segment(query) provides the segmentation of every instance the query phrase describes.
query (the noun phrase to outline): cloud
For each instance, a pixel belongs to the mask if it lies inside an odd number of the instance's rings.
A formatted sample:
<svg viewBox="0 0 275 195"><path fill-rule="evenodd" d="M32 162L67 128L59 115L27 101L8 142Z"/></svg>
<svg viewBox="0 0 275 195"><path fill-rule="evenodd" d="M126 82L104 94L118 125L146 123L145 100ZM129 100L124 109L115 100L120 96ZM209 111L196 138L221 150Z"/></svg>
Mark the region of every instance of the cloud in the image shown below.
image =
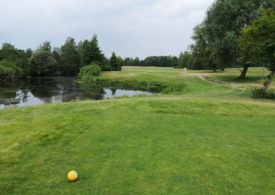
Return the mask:
<svg viewBox="0 0 275 195"><path fill-rule="evenodd" d="M36 48L39 44L45 40L51 41L53 46L58 46L62 45L68 36L75 37L77 41L92 37L94 33L98 35L99 40L102 50L109 56L112 50L123 56L135 56L144 57L150 55L177 55L191 43L192 28L202 21L206 10L214 0L194 0L190 1L178 0L106 0L99 1L93 0L5 0L1 0L0 16L2 19L0 22L0 43L6 42L10 42L21 48Z"/></svg>

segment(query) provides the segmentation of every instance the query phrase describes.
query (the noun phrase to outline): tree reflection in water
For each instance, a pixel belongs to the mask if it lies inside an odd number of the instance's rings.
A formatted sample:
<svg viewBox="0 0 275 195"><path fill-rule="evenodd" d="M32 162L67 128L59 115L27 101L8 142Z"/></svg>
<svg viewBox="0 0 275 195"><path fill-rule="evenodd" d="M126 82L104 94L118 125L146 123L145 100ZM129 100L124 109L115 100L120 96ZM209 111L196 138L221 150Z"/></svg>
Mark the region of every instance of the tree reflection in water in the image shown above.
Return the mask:
<svg viewBox="0 0 275 195"><path fill-rule="evenodd" d="M39 78L35 78L19 81L12 83L0 83L0 109L12 105L23 106L30 105L34 105L46 103L64 102L84 100L87 99L99 100L109 98L114 96L142 94L147 92L136 91L128 90L118 90L115 88L107 89L109 88L104 88L98 85L89 83L89 84L82 83L82 84L75 82L75 78L71 77L43 77Z"/></svg>

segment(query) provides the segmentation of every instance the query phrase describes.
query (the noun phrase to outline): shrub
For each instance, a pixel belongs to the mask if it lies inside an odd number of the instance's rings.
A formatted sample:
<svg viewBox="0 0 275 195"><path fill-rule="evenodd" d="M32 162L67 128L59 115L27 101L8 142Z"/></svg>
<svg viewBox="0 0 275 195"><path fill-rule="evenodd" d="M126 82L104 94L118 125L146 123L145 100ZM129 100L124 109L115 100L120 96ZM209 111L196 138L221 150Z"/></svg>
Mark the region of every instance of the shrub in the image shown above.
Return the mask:
<svg viewBox="0 0 275 195"><path fill-rule="evenodd" d="M252 97L258 99L275 99L275 92L271 90L267 91L266 91L263 89L254 89L252 92Z"/></svg>
<svg viewBox="0 0 275 195"><path fill-rule="evenodd" d="M80 69L80 78L84 80L90 79L94 77L100 76L101 72L101 67L100 69L99 65L95 64L93 64L85 66Z"/></svg>
<svg viewBox="0 0 275 195"><path fill-rule="evenodd" d="M0 79L3 80L14 80L23 76L23 70L15 65L14 63L7 61L1 61L0 64Z"/></svg>

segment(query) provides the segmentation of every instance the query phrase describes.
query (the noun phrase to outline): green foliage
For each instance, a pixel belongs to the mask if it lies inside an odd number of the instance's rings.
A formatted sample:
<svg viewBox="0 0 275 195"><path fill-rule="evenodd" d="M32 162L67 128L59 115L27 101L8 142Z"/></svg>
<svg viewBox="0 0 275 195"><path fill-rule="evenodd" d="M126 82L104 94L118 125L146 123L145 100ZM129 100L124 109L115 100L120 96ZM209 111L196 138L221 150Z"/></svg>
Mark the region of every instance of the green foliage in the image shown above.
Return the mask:
<svg viewBox="0 0 275 195"><path fill-rule="evenodd" d="M31 60L31 70L30 74L33 76L52 76L57 74L58 70L58 62L52 57L51 52L50 52L47 50L40 49L36 51L35 51L32 56L30 62Z"/></svg>
<svg viewBox="0 0 275 195"><path fill-rule="evenodd" d="M0 66L1 66L0 70L0 74L1 80L14 80L23 76L24 76L24 74L28 72L29 68L28 58L26 53L24 52L26 51L16 49L14 46L8 43L4 43L0 51Z"/></svg>
<svg viewBox="0 0 275 195"><path fill-rule="evenodd" d="M95 35L93 35L92 40L84 40L84 41L79 43L78 48L80 56L81 66L84 66L92 63L93 62L100 62L97 64L101 65L104 61L104 56L101 51L98 43L97 36Z"/></svg>
<svg viewBox="0 0 275 195"><path fill-rule="evenodd" d="M98 76L100 76L101 72L101 69L99 65L95 64L90 64L92 65L88 65L81 68L80 71L79 75L82 80L88 80Z"/></svg>
<svg viewBox="0 0 275 195"><path fill-rule="evenodd" d="M143 65L146 66L151 66L168 67L173 67L177 66L177 59L178 61L177 57L173 56L152 56L145 58L145 60L143 61Z"/></svg>
<svg viewBox="0 0 275 195"><path fill-rule="evenodd" d="M64 72L62 72L63 69L61 68L63 68L61 64L61 49L56 47L57 48L54 48L51 54L54 59L55 59L58 65L58 71L60 75Z"/></svg>
<svg viewBox="0 0 275 195"><path fill-rule="evenodd" d="M275 32L275 9L267 9L262 12L261 17L254 21L253 21L251 25L247 26L242 29L241 36L239 40L240 52L240 58L246 63L253 63L261 65L265 65L266 67L270 68L271 71L275 71Z"/></svg>
<svg viewBox="0 0 275 195"><path fill-rule="evenodd" d="M12 63L23 71L23 76L51 76L56 75L71 76L75 76L78 74L81 67L86 65L95 63L99 65L102 70L111 70L111 68L108 60L103 54L99 47L97 37L95 34L91 40L85 40L77 45L74 39L69 36L63 46L56 48L52 49L51 43L48 41L43 42L36 51L33 52L31 49L27 49L26 51L15 48L14 46L8 43L4 43L0 51L0 61L6 60ZM121 57L117 57L117 64L118 62L117 71L123 64L123 60ZM2 66L2 72L4 72L4 68ZM11 70L5 70L6 72Z"/></svg>
<svg viewBox="0 0 275 195"><path fill-rule="evenodd" d="M38 49L39 50L50 52L52 51L51 43L48 41L46 41L42 43Z"/></svg>
<svg viewBox="0 0 275 195"><path fill-rule="evenodd" d="M15 48L14 46L8 43L4 43L2 47L2 49L0 49L0 61L2 60L10 62L15 66L16 66L22 70L23 71L23 75L28 75L30 70L29 56L30 54L28 50L26 51Z"/></svg>
<svg viewBox="0 0 275 195"><path fill-rule="evenodd" d="M123 60L117 57L115 53L113 51L111 58L110 57L110 62L111 70L114 71L121 71L121 67L123 62Z"/></svg>
<svg viewBox="0 0 275 195"><path fill-rule="evenodd" d="M261 64L269 68L271 72L267 79L267 80L264 84L264 90L268 98L270 95L267 91L272 81L272 78L275 73L275 32L275 9L267 9L262 12L262 16L257 19L250 25L244 28L243 28L241 36L239 40L240 52L240 58L246 63L250 63Z"/></svg>
<svg viewBox="0 0 275 195"><path fill-rule="evenodd" d="M164 92L164 90L168 88L167 86L162 83L155 81L134 80L123 80L113 79L99 78L95 80L97 84L103 86L110 88L126 89L133 90L138 90L154 92ZM171 92L171 90L166 90L165 93L167 93Z"/></svg>
<svg viewBox="0 0 275 195"><path fill-rule="evenodd" d="M268 91L267 91L263 89L256 89L252 90L252 97L258 99L275 99L275 91L270 90Z"/></svg>
<svg viewBox="0 0 275 195"><path fill-rule="evenodd" d="M75 40L73 38L69 37L61 48L60 55L60 70L62 75L71 76L75 76L78 74L80 66L80 57L77 48Z"/></svg>
<svg viewBox="0 0 275 195"><path fill-rule="evenodd" d="M4 61L0 61L0 80L14 80L22 77L23 75L24 74L22 69L18 67L17 67L15 63L9 61L3 60Z"/></svg>
<svg viewBox="0 0 275 195"><path fill-rule="evenodd" d="M208 43L206 36L205 31L206 28L204 23L200 25L199 25L194 28L194 33L192 37L195 42L195 43L190 46L192 55L193 57L193 63L191 69L197 70L206 69L212 69L214 72L218 68L216 64L214 64L211 58L211 54L209 50Z"/></svg>
<svg viewBox="0 0 275 195"><path fill-rule="evenodd" d="M190 52L185 51L184 53L180 53L178 60L178 62L176 68L182 68L195 69L197 68L194 68L193 58L193 54Z"/></svg>
<svg viewBox="0 0 275 195"><path fill-rule="evenodd" d="M214 59L214 62L218 65L228 67L237 62L238 54L238 36L239 38L241 28L251 23L251 21L259 16L260 9L265 6L271 6L271 0L267 1L251 0L246 1L232 0L225 1L223 0L217 0L207 12L207 17L205 21L206 32L206 36L209 44L209 47Z"/></svg>
<svg viewBox="0 0 275 195"><path fill-rule="evenodd" d="M274 7L274 0L263 0L265 1L253 0L242 1L236 0L216 0L212 6L208 9L206 18L203 23L194 29L194 34L193 38L195 42L191 47L194 54L194 67L198 67L198 69L208 69L210 68L214 70L220 69L222 70L227 67L240 66L238 59L239 50L238 43L238 39L240 35L241 28L250 24L254 19L259 17L261 9L264 8Z"/></svg>
<svg viewBox="0 0 275 195"><path fill-rule="evenodd" d="M134 58L128 58L130 57L125 58L124 63L125 65L132 66L147 66L164 67L176 67L178 62L178 58L175 56L149 56L144 59L145 60L140 60L138 57Z"/></svg>
<svg viewBox="0 0 275 195"><path fill-rule="evenodd" d="M131 66L141 66L144 64L142 64L140 59L138 57L132 58L126 57L124 61L124 65Z"/></svg>

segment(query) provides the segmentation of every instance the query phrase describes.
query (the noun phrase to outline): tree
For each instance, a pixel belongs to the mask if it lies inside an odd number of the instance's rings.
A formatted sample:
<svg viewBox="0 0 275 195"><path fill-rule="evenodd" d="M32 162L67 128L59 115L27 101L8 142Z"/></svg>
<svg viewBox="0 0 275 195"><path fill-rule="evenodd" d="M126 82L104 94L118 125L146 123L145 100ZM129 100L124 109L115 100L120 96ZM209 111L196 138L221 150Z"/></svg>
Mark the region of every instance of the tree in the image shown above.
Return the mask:
<svg viewBox="0 0 275 195"><path fill-rule="evenodd" d="M15 63L10 61L5 60L1 60L3 61L0 61L0 80L14 80L19 78L23 76L23 70L17 66L16 65Z"/></svg>
<svg viewBox="0 0 275 195"><path fill-rule="evenodd" d="M73 38L69 37L61 48L60 55L60 59L61 73L62 75L71 76L75 76L78 74L80 67L80 57L77 48L75 40ZM55 55L57 59L57 54L55 54Z"/></svg>
<svg viewBox="0 0 275 195"><path fill-rule="evenodd" d="M119 67L120 65L120 69L121 71L121 66L125 65L124 64L124 60L121 56L117 56L117 60Z"/></svg>
<svg viewBox="0 0 275 195"><path fill-rule="evenodd" d="M81 66L84 66L92 63L95 62L100 65L103 66L104 60L104 56L102 53L102 52L99 47L97 37L98 36L94 35L93 36L91 41L87 40L85 40L82 42L80 42L78 46L80 55L81 62Z"/></svg>
<svg viewBox="0 0 275 195"><path fill-rule="evenodd" d="M40 46L38 50L43 50L44 51L51 52L52 48L50 42L48 41L44 41L46 42L43 42Z"/></svg>
<svg viewBox="0 0 275 195"><path fill-rule="evenodd" d="M213 67L213 70L218 69L222 70L227 67L230 67L236 65L240 65L238 61L238 55L239 51L238 42L238 37L240 36L240 32L241 28L250 24L252 20L258 17L262 8L270 7L274 6L274 0L248 0L244 1L234 0L216 0L207 12L206 18L202 24L195 29L194 36L195 44L193 45L194 55L194 65L198 65L198 63L206 63L208 67ZM242 73L242 77L246 75L246 72ZM201 56L203 60L200 60ZM204 55L197 55L202 54Z"/></svg>
<svg viewBox="0 0 275 195"><path fill-rule="evenodd" d="M52 76L57 74L58 70L58 63L53 57L51 53L51 46L49 42L44 42L32 55L30 62L30 74L33 76Z"/></svg>
<svg viewBox="0 0 275 195"><path fill-rule="evenodd" d="M128 66L129 66L133 65L130 63L132 63L132 59L128 57L127 56L124 60L124 64Z"/></svg>
<svg viewBox="0 0 275 195"><path fill-rule="evenodd" d="M30 67L29 60L29 54L23 50L18 49L16 48L12 45L8 43L4 43L2 46L2 48L0 50L0 61L2 61L9 62L4 64L12 64L17 67L21 69L23 71L23 75L28 75Z"/></svg>
<svg viewBox="0 0 275 195"><path fill-rule="evenodd" d="M180 68L184 68L193 69L193 57L191 52L186 51L184 52L185 53L181 52L178 59L177 66L175 67Z"/></svg>
<svg viewBox="0 0 275 195"><path fill-rule="evenodd" d="M27 57L30 58L31 57L33 53L32 49L28 48L26 51Z"/></svg>
<svg viewBox="0 0 275 195"><path fill-rule="evenodd" d="M141 60L137 57L135 57L135 59L133 61L134 66L139 66L141 64Z"/></svg>
<svg viewBox="0 0 275 195"><path fill-rule="evenodd" d="M103 55L101 50L100 50L98 42L97 37L98 36L94 35L90 43L90 49L91 61L94 62L92 61L97 61L102 62L103 60L103 56L105 55Z"/></svg>
<svg viewBox="0 0 275 195"><path fill-rule="evenodd" d="M269 68L271 72L267 80L264 84L264 91L267 91L271 83L273 75L275 74L275 16L275 9L265 9L260 17L252 22L252 24L243 28L239 40L240 53L240 57L247 63L262 64Z"/></svg>
<svg viewBox="0 0 275 195"><path fill-rule="evenodd" d="M110 62L111 70L114 71L120 71L121 69L121 65L119 61L119 60L114 52L113 51L111 58L110 57Z"/></svg>
<svg viewBox="0 0 275 195"><path fill-rule="evenodd" d="M211 69L215 72L218 68L218 66L215 62L214 64L214 60L212 59L213 55L211 55L207 38L206 33L206 28L204 23L202 23L202 24L195 27L194 29L194 33L192 37L195 43L190 46L191 51L193 58L192 69L198 70L199 69Z"/></svg>
<svg viewBox="0 0 275 195"><path fill-rule="evenodd" d="M79 43L78 46L78 48L80 56L81 66L82 67L91 63L90 50L90 42L88 40L84 40L84 41Z"/></svg>
<svg viewBox="0 0 275 195"><path fill-rule="evenodd" d="M62 71L61 60L61 49L57 47L55 47L52 52L51 55L55 60L57 63L57 75L62 75Z"/></svg>

